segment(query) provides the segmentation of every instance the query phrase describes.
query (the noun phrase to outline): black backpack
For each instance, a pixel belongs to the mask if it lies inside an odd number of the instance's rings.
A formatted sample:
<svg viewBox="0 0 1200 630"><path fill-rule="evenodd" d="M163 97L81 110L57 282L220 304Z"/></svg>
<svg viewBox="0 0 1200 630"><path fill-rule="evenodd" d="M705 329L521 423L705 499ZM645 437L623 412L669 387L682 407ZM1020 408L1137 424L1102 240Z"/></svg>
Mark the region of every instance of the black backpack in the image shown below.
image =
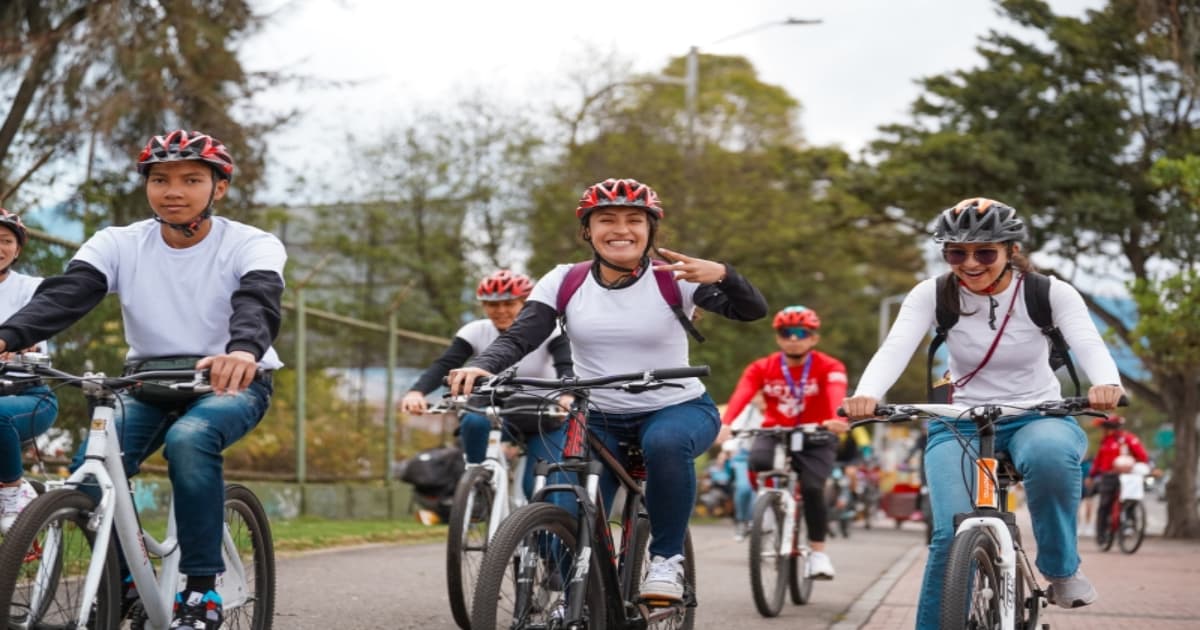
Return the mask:
<svg viewBox="0 0 1200 630"><path fill-rule="evenodd" d="M1054 371L1065 365L1075 388L1075 396L1081 396L1081 386L1069 354L1069 346L1059 328L1054 325L1049 296L1050 278L1037 272L1026 272L1024 280L1024 296L1027 309L1032 320L1047 338L1050 345L1049 363ZM937 278L936 295L936 326L935 335L929 346L928 361L927 391L931 402L950 402L949 382L942 382L934 387L932 371L935 353L946 339L948 331L957 323L958 317L943 300L947 283L957 281L952 273L947 273Z"/></svg>

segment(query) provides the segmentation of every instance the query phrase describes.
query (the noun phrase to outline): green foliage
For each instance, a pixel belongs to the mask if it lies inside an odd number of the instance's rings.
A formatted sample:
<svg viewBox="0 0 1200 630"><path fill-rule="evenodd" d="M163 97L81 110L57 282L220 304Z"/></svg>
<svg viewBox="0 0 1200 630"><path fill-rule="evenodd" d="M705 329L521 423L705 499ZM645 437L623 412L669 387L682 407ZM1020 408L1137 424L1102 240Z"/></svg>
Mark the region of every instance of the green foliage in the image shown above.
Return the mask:
<svg viewBox="0 0 1200 630"><path fill-rule="evenodd" d="M1159 281L1138 280L1133 283L1131 292L1137 304L1140 318L1132 334L1141 341L1134 349L1152 373L1162 374L1196 373L1200 362L1200 273L1194 270L1186 270Z"/></svg>

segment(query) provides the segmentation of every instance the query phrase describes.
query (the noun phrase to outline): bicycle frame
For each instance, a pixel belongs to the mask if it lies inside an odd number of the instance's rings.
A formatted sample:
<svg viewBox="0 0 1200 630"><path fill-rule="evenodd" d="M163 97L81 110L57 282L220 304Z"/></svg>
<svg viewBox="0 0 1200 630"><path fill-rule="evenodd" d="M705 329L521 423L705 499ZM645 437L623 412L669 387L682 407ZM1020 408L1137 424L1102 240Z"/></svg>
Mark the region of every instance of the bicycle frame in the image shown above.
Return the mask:
<svg viewBox="0 0 1200 630"><path fill-rule="evenodd" d="M61 484L61 488L78 488L87 484L87 477L93 477L101 492L101 499L87 526L95 532L94 550L85 578L77 619L87 619L98 588L104 565L104 553L115 531L147 616L147 628L165 630L171 621L173 601L184 577L179 570L179 549L176 533L174 499L170 503L166 536L160 542L141 528L120 453L114 419L115 395L101 390L103 375L88 375L84 378L95 376L99 381L82 383L85 394L97 401L92 416L83 464ZM245 569L227 526L223 530L223 547L227 564L225 573L218 576L216 587L228 611L239 607L246 602ZM41 572L52 570L53 562L42 562L31 599L35 607L45 594L39 592L47 577ZM45 557L54 558L58 553L55 540L48 538L45 545ZM160 575L156 576L151 556L162 558Z"/></svg>

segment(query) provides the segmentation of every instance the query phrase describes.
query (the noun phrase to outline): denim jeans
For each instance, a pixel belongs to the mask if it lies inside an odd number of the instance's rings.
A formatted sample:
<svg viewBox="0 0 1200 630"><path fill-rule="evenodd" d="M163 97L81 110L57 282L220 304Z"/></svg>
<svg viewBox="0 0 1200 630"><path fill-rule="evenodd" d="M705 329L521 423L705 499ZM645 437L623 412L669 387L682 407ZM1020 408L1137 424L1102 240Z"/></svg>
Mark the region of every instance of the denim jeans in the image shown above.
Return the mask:
<svg viewBox="0 0 1200 630"><path fill-rule="evenodd" d="M0 482L7 483L13 482L23 477L22 454L22 443L38 436L47 431L53 424L57 417L58 405L56 395L45 385L38 385L16 395L0 396Z"/></svg>
<svg viewBox="0 0 1200 630"><path fill-rule="evenodd" d="M125 471L131 477L137 474L141 463L162 445L168 464L168 473L172 486L181 557L180 570L188 576L211 576L225 571L221 551L224 510L223 451L257 426L267 410L272 392L272 386L257 380L237 395L206 394L189 403L178 417L171 413L174 409L145 403L127 395L120 396L115 415ZM72 471L82 465L86 441L78 450L71 467Z"/></svg>
<svg viewBox="0 0 1200 630"><path fill-rule="evenodd" d="M1035 565L1046 578L1070 577L1078 568L1076 519L1082 484L1080 462L1087 449L1087 437L1073 419L1030 415L1008 420L997 427L995 445L997 451L1008 451L1022 476L1038 551ZM945 567L954 535L953 518L955 513L971 511L972 497L962 479L970 479L973 494L973 459L965 455L951 430L935 420L930 425L924 463L927 471L933 517L933 531L918 608L917 625L918 630L934 630L938 627ZM970 420L951 421L956 429L978 447L977 430Z"/></svg>
<svg viewBox="0 0 1200 630"><path fill-rule="evenodd" d="M747 451L741 450L731 459L734 481L734 496L735 518L736 522L749 522L752 518L752 512L755 493L750 477L748 455Z"/></svg>
<svg viewBox="0 0 1200 630"><path fill-rule="evenodd" d="M682 553L687 526L696 501L697 481L693 459L712 445L720 427L719 414L710 396L706 393L695 399L650 412L631 414L616 414L593 411L588 416L589 427L620 460L625 456L620 443L638 443L643 453L647 470L645 502L651 525L650 554L670 558ZM607 470L601 479L601 490L606 504L611 504L618 486L616 478Z"/></svg>
<svg viewBox="0 0 1200 630"><path fill-rule="evenodd" d="M506 424L502 431L502 439L507 442L524 443L526 450L526 462L522 484L526 497L532 496L535 464L538 460L556 463L561 462L565 433L565 424L559 428L528 435L515 435ZM480 463L485 459L487 450L487 441L491 428L491 423L485 415L468 413L462 416L460 425L462 445L468 463ZM546 483L568 483L565 476L552 475ZM558 502L559 495L550 497L555 504L565 505L567 501Z"/></svg>

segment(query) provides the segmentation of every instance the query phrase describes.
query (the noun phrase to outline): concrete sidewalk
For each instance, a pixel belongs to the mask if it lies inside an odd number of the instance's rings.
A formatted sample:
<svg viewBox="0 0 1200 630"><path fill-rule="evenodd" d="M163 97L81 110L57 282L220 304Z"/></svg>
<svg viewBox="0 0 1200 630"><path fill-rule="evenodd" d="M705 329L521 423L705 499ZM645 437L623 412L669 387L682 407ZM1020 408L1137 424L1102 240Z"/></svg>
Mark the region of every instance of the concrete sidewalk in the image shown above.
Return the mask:
<svg viewBox="0 0 1200 630"><path fill-rule="evenodd" d="M1043 610L1039 624L1047 623L1054 629L1182 630L1200 628L1200 544L1149 537L1135 554L1126 555L1115 548L1108 552L1101 552L1090 537L1081 539L1079 546L1083 570L1096 587L1101 597L1097 604L1074 610L1065 610L1052 606ZM866 630L910 629L914 627L919 590L927 553L923 550L914 556L905 557L908 567L893 567L893 572L903 571L860 629ZM1027 519L1023 527L1025 536L1032 540Z"/></svg>

